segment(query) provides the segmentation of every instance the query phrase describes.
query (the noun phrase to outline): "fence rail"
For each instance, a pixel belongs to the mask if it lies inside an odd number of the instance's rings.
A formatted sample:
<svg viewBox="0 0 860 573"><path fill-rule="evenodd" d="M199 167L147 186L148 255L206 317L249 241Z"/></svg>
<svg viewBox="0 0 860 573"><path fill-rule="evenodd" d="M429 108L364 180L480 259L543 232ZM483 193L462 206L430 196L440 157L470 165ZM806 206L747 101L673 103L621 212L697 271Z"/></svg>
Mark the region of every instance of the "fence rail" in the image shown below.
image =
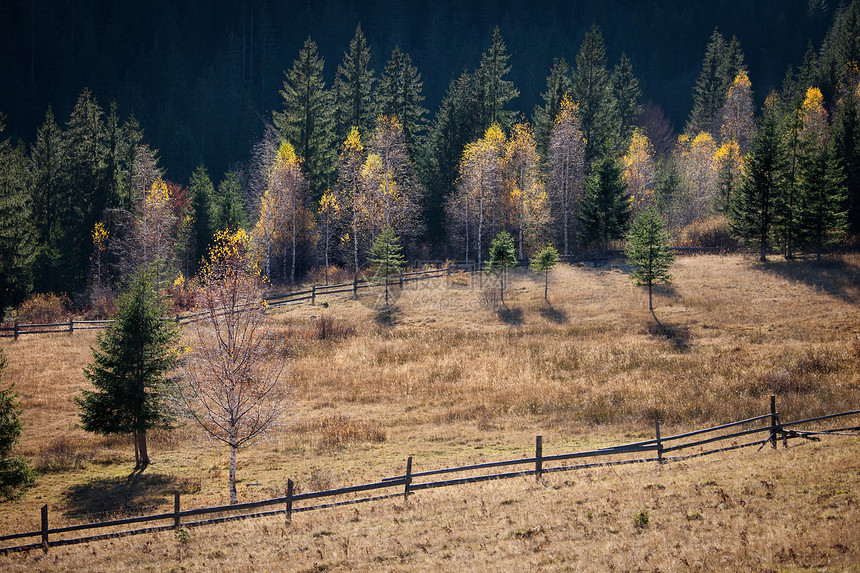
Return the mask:
<svg viewBox="0 0 860 573"><path fill-rule="evenodd" d="M376 282L359 279L349 283L325 285L314 285L308 289L267 297L262 301L269 307L287 306L309 301L314 306L318 296L341 294L351 292L356 293L361 289L384 286L384 281ZM77 320L70 316L69 322L40 324L22 324L16 320L12 326L0 326L0 338L12 338L16 341L19 336L26 334L47 334L72 333L77 330L103 329L115 320ZM451 265L445 268L417 271L403 272L388 279L388 285L403 287L404 283L448 276L453 272L477 272L476 265ZM181 324L195 323L209 312L197 312L163 319Z"/></svg>
<svg viewBox="0 0 860 573"><path fill-rule="evenodd" d="M28 538L39 538L39 542L0 548L0 554L76 544L185 527L194 527L264 516L284 515L286 522L296 513L409 496L418 491L515 477L534 476L539 480L544 473L549 473L654 462L665 463L756 446L760 449L769 443L775 449L779 438L788 448L788 440L798 438L817 440L819 435L838 435L860 431L860 425L831 429L817 428L813 431L786 429L852 416L860 415L860 410L853 410L785 423L780 422L775 397L771 396L770 413L712 427L669 436L661 437L660 424L656 422L654 439L583 451L550 455L543 455L543 436L536 436L534 455L529 457L413 472L413 457L406 459L406 472L373 483L305 493L294 493L294 481L287 480L286 496L247 503L185 510L180 509L180 493L174 493L174 510L152 515L49 528L47 504L41 507L41 529L0 536L0 543ZM106 530L154 521L168 521L172 523L135 529L116 530L89 536L55 539L59 535L90 530ZM296 507L297 503L394 489L398 492L339 500ZM597 457L600 461L569 465L545 465ZM499 473L477 473L498 468L516 468L521 466L532 467ZM767 432L765 439L738 442L739 438ZM451 474L471 474L435 481L424 481L428 478ZM731 445L705 450L702 446L732 440ZM699 450L683 456L664 456L668 453L693 449ZM186 518L220 514L220 516L191 521ZM258 511L273 506L281 506L275 510ZM642 454L652 454L646 457L630 457Z"/></svg>

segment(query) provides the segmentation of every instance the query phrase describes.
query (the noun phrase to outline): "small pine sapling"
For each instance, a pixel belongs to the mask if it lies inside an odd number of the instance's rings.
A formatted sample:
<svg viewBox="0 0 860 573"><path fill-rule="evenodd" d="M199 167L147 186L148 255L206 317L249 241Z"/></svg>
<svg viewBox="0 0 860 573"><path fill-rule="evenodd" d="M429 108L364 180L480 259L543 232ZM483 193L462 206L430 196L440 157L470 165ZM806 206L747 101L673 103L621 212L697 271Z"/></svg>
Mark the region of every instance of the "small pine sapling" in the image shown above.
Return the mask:
<svg viewBox="0 0 860 573"><path fill-rule="evenodd" d="M649 310L653 313L652 294L652 288L654 284L662 283L671 284L672 277L669 271L674 262L674 253L671 249L669 233L665 230L663 220L652 206L641 214L635 219L628 237L628 244L624 254L636 268L630 275L637 286L648 286L649 300Z"/></svg>
<svg viewBox="0 0 860 573"><path fill-rule="evenodd" d="M530 262L530 267L533 272L545 274L545 300L548 300L548 273L559 263L559 255L557 250L551 246L547 246L535 257Z"/></svg>

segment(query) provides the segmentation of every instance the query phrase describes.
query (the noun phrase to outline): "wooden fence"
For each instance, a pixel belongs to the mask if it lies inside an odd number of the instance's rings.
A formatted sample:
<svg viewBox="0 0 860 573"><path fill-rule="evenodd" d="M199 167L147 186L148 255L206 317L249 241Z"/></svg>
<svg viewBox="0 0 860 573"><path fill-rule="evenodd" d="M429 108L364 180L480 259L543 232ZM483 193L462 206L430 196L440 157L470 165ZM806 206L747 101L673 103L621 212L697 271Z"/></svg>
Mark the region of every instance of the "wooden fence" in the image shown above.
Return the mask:
<svg viewBox="0 0 860 573"><path fill-rule="evenodd" d="M283 295L276 295L263 299L267 307L275 308L309 302L315 306L317 297L346 293L358 294L358 290L384 286L384 282L358 279L348 283L325 285L314 285L309 289L291 292ZM21 324L16 319L11 326L0 326L0 336L17 340L19 336L26 334L73 333L77 330L101 329L114 322L113 320L76 320L70 316L68 322L45 324ZM454 273L461 272L473 273L478 271L476 264L452 264L443 268L421 271L403 272L388 279L389 286L399 285L402 289L406 283L449 276ZM209 312L199 312L182 315L177 315L173 318L165 319L181 324L193 323L202 319ZM245 305L250 307L255 305Z"/></svg>
<svg viewBox="0 0 860 573"><path fill-rule="evenodd" d="M414 472L412 456L406 460L405 472L373 483L306 493L294 493L295 485L291 479L287 481L285 496L261 501L196 509L181 510L179 492L174 494L173 511L145 516L50 528L47 504L41 507L41 529L32 531L0 536L0 543L30 538L38 539L31 543L0 548L2 554L83 543L133 535L200 526L256 517L284 515L287 525L295 513L408 496L423 490L494 480L534 475L538 479L548 473L651 462L668 463L716 453L758 446L759 450L769 444L775 449L780 438L788 448L788 440L796 437L819 441L819 435L857 435L860 425L836 428L820 428L821 423L860 414L860 409L785 423L781 422L775 406L775 397L771 396L771 413L713 427L670 436L660 436L660 422L656 422L654 439L580 452L544 455L542 436L536 436L534 456L519 459L487 462L455 467ZM101 531L97 534L68 538L67 534L92 530ZM168 522L130 530L124 527L153 522ZM708 449L704 448L728 441L729 445ZM501 473L487 473L501 468L510 469ZM446 479L431 480L444 475Z"/></svg>

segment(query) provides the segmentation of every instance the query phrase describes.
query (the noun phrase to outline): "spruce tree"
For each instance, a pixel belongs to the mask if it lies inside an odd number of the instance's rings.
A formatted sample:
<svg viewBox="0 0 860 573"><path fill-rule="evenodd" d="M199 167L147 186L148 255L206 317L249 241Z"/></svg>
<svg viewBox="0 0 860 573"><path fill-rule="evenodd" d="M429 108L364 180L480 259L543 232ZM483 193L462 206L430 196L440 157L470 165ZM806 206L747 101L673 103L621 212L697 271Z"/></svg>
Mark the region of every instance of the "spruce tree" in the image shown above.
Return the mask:
<svg viewBox="0 0 860 573"><path fill-rule="evenodd" d="M227 172L219 183L212 230L217 231L228 229L232 232L247 228L247 217L242 199L242 185L240 173L235 169Z"/></svg>
<svg viewBox="0 0 860 573"><path fill-rule="evenodd" d="M834 140L836 156L843 166L843 172L845 176L849 225L851 233L860 234L860 90L860 71L855 65L846 76L841 88L834 118Z"/></svg>
<svg viewBox="0 0 860 573"><path fill-rule="evenodd" d="M539 252L537 256L530 260L530 267L533 272L545 274L545 300L548 300L548 273L559 263L559 253L553 246L547 246Z"/></svg>
<svg viewBox="0 0 860 573"><path fill-rule="evenodd" d="M820 261L823 248L839 242L843 237L847 228L846 195L845 178L834 151L832 144L805 146L799 160L797 226L804 243L813 248L817 259Z"/></svg>
<svg viewBox="0 0 860 573"><path fill-rule="evenodd" d="M694 103L687 126L686 131L694 135L703 131L719 136L720 111L726 99L730 86L739 73L746 71L743 61L744 58L739 41L734 36L728 45L722 35L715 29L707 46L701 72L694 88Z"/></svg>
<svg viewBox="0 0 860 573"><path fill-rule="evenodd" d="M534 107L533 120L536 146L539 156L543 162L546 162L548 146L555 120L559 113L563 96L571 91L571 83L568 64L563 58L555 58L547 80L547 89L541 96L544 104Z"/></svg>
<svg viewBox="0 0 860 573"><path fill-rule="evenodd" d="M375 278L384 282L385 302L387 310L390 306L389 295L389 277L398 274L403 266L405 261L399 239L391 226L386 226L376 238L368 255L368 260Z"/></svg>
<svg viewBox="0 0 860 573"><path fill-rule="evenodd" d="M387 63L377 91L377 110L379 114L397 118L403 129L405 141L411 157L417 157L420 137L425 128L425 122L424 115L428 112L422 105L424 98L422 93L423 85L420 74L412 64L410 54L402 53L399 47L395 46Z"/></svg>
<svg viewBox="0 0 860 573"><path fill-rule="evenodd" d="M596 243L601 244L603 255L607 254L610 241L621 239L626 233L631 215L631 208L622 174L622 168L613 157L605 157L599 161L586 181L585 192L579 215L582 239L587 246Z"/></svg>
<svg viewBox="0 0 860 573"><path fill-rule="evenodd" d="M349 45L349 52L344 54L344 58L337 70L337 84L333 91L335 106L336 141L343 142L354 125L362 134L366 134L372 127L375 119L375 109L372 95L373 84L376 80L374 72L370 66L371 51L360 25L356 28L355 34Z"/></svg>
<svg viewBox="0 0 860 573"><path fill-rule="evenodd" d="M0 389L0 495L7 499L13 499L24 489L33 485L35 481L34 475L28 464L23 459L10 456L11 451L18 441L23 429L23 425L20 419L22 410L17 400L17 395L14 390L14 384L5 389ZM2 374L7 362L2 350L0 348L0 374Z"/></svg>
<svg viewBox="0 0 860 573"><path fill-rule="evenodd" d="M766 102L764 117L759 131L754 138L751 152L747 157L744 175L740 186L730 202L730 231L748 246L759 250L761 261L765 261L771 246L770 240L775 228L775 216L780 202L784 200L785 182L783 142L779 127L775 96L771 94Z"/></svg>
<svg viewBox="0 0 860 573"><path fill-rule="evenodd" d="M490 273L498 273L500 281L500 300L504 305L504 289L506 276L508 269L513 268L517 263L515 246L513 237L507 231L502 231L492 240L489 249L489 257L485 267L485 272Z"/></svg>
<svg viewBox="0 0 860 573"><path fill-rule="evenodd" d="M192 225L193 257L192 265L195 270L202 260L208 249L216 230L215 222L213 218L215 207L215 194L214 187L205 166L201 164L195 170L189 183L188 198L192 211L193 220Z"/></svg>
<svg viewBox="0 0 860 573"><path fill-rule="evenodd" d="M120 300L115 322L98 336L97 348L93 348L93 361L84 368L84 374L94 386L95 390L83 390L76 399L82 426L87 431L103 434L133 435L134 440L136 469L144 469L149 463L146 434L149 429L170 427L172 418L165 402L166 394L174 380L171 373L176 364L179 330L173 321L165 320L166 308L159 300L149 276L141 271L133 280L129 290Z"/></svg>
<svg viewBox="0 0 860 573"><path fill-rule="evenodd" d="M500 30L497 25L493 31L492 43L489 49L482 57L480 68L475 72L480 92L481 114L481 123L482 131L496 122L506 130L510 128L516 116L516 112L505 109L506 105L519 96L519 91L510 80L505 79L510 71L508 63L510 56L501 35Z"/></svg>
<svg viewBox="0 0 860 573"><path fill-rule="evenodd" d="M30 213L29 190L29 171L23 146L13 147L8 139L0 139L0 310L18 303L33 289L33 264L35 253L34 229ZM4 136L5 124L5 117L0 113L0 138Z"/></svg>
<svg viewBox="0 0 860 573"><path fill-rule="evenodd" d="M317 46L309 37L290 70L285 73L283 88L280 92L283 100L283 112L273 111L274 124L281 137L292 144L296 151L303 159L303 167L314 196L317 200L330 184L334 170L335 154L332 114L333 108L331 94L326 88L323 76L324 60L318 53Z"/></svg>
<svg viewBox="0 0 860 573"><path fill-rule="evenodd" d="M636 268L630 275L637 286L647 286L649 297L649 311L653 312L652 293L653 285L661 283L670 284L672 277L669 271L674 262L674 253L671 248L670 236L666 230L662 218L652 206L635 218L628 235L628 244L625 250L625 255Z"/></svg>
<svg viewBox="0 0 860 573"><path fill-rule="evenodd" d="M620 61L613 71L610 80L610 88L613 96L616 126L616 137L615 152L620 153L627 149L637 117L641 110L639 102L641 95L638 79L634 76L632 64L626 54L622 53Z"/></svg>
<svg viewBox="0 0 860 573"><path fill-rule="evenodd" d="M579 105L579 115L586 144L585 155L586 168L588 169L596 159L613 152L615 148L613 134L615 121L613 99L610 86L605 47L601 32L594 24L586 34L577 56L572 90L573 98Z"/></svg>

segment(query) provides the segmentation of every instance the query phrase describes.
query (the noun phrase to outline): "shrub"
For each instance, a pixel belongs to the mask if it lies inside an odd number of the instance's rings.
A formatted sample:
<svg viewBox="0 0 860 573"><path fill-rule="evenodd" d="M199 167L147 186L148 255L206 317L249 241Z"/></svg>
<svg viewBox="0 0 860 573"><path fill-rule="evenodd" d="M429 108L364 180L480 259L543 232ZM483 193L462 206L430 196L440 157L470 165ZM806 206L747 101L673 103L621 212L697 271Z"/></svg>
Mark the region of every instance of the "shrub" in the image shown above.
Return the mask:
<svg viewBox="0 0 860 573"><path fill-rule="evenodd" d="M695 221L681 230L677 243L681 247L695 247L718 248L724 250L733 250L738 247L738 243L730 234L728 228L728 219L721 215Z"/></svg>
<svg viewBox="0 0 860 573"><path fill-rule="evenodd" d="M637 528L642 529L648 527L650 519L650 512L646 509L643 508L634 514L634 524Z"/></svg>
<svg viewBox="0 0 860 573"><path fill-rule="evenodd" d="M65 294L41 293L32 296L20 304L18 308L18 315L19 321L24 322L41 324L61 322L68 320L69 310L71 307L71 303L69 299Z"/></svg>

